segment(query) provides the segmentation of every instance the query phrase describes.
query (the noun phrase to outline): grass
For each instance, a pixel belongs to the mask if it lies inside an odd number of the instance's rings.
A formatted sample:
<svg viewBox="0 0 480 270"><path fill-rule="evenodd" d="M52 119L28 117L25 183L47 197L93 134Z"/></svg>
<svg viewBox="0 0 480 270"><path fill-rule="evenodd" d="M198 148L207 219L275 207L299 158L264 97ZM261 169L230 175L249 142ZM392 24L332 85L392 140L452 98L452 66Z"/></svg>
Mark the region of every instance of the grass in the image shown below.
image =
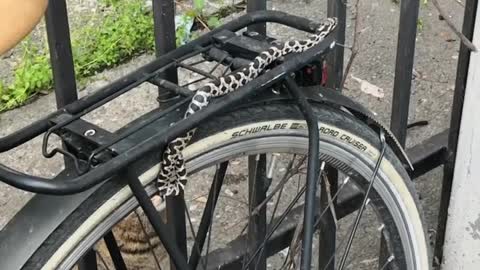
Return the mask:
<svg viewBox="0 0 480 270"><path fill-rule="evenodd" d="M92 24L87 24L71 33L72 50L73 54L76 80L80 81L101 71L115 66L139 54L153 51L154 47L153 24L153 18L150 9L146 7L144 0L131 0L127 1L115 0L103 0L99 3L105 11L101 20ZM20 60L14 70L13 79L11 83L0 82L0 112L12 109L25 103L40 92L52 88L53 84L53 79L48 52L46 45L33 42L28 39L20 44L22 54ZM177 27L177 46L187 42L192 36L189 27L194 19L209 28L213 28L221 24L218 16L205 16L203 12L206 0L194 0L192 9L183 14ZM221 13L222 17L231 13L225 14Z"/></svg>

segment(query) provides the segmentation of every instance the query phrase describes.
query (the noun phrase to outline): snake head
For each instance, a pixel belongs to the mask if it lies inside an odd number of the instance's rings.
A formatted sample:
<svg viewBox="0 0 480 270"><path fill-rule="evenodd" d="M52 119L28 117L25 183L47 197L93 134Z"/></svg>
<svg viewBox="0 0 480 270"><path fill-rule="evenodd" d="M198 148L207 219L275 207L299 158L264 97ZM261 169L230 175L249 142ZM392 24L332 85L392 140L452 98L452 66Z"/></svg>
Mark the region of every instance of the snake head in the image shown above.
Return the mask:
<svg viewBox="0 0 480 270"><path fill-rule="evenodd" d="M324 35L327 35L335 29L338 23L338 19L335 17L329 17L322 22L317 29L316 33L324 33Z"/></svg>

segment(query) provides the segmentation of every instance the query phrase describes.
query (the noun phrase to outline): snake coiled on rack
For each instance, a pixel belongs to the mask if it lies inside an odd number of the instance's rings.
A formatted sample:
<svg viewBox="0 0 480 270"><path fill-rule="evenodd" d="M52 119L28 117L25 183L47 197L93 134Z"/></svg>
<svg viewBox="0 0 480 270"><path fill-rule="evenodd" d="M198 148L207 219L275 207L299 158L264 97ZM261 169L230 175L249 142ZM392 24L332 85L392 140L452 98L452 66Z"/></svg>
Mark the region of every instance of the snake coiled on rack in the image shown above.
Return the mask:
<svg viewBox="0 0 480 270"><path fill-rule="evenodd" d="M254 79L268 66L276 60L281 57L291 53L300 53L318 44L330 33L334 30L337 24L336 18L328 18L318 26L315 32L308 39L302 40L292 40L279 45L274 45L267 50L261 53L247 66L238 71L232 73L219 78L219 79L208 83L197 91L193 97L184 116L186 118L207 106L212 98L222 96L238 89ZM185 166L185 161L182 152L186 147L195 133L195 129L191 129L185 136L177 138L169 143L163 153L157 180L157 186L159 191L162 196L177 195L183 190L187 181L187 172Z"/></svg>

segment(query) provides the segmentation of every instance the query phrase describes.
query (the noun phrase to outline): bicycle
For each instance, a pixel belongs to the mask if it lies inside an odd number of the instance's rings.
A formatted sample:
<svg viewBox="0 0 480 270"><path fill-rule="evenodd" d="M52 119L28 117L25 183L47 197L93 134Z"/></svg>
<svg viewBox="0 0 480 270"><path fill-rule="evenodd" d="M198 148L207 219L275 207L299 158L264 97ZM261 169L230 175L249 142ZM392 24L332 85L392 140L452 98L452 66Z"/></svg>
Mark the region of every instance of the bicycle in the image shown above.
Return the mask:
<svg viewBox="0 0 480 270"><path fill-rule="evenodd" d="M0 180L15 187L40 194L33 198L0 233L0 269L84 269L105 268L126 269L132 265L124 257L127 250L118 240L121 225L135 217L144 235L128 235L135 241L144 236L147 253L153 254L146 267L166 268L169 264L176 269L307 269L313 266L318 269L429 269L428 247L416 196L405 167L411 167L408 158L394 137L367 109L333 90L320 86L323 59L334 46L333 28L308 49L275 57L263 64L262 70L241 84L240 88L213 100L184 119L195 93L186 88L191 84L198 84L209 78L219 85L255 64L259 57L280 44L272 38L249 32L238 34L239 30L256 23L275 22L316 35L323 24L277 11L260 11L244 15L157 59L109 85L0 140L0 152L8 151L44 133L42 152L46 159L62 153L73 165L52 180L20 173L1 165ZM86 121L81 117L143 83L152 83L177 95L168 108L153 110L113 133ZM158 178L165 166L176 166L181 171L185 158L189 182L175 182L163 203L154 205L151 198L159 194ZM202 75L201 79L181 85L160 78L159 74L170 68L182 68ZM190 142L177 158L161 165L172 140L182 136L195 128ZM188 206L198 199L191 196L198 190L208 191L201 199L202 213ZM360 226L370 248L353 245ZM353 257L367 258L374 248L379 250L377 258L356 262L348 261ZM49 140L52 134L59 135L63 145L50 149ZM216 63L207 73L196 66L208 62ZM219 224L214 222L220 210L230 214ZM211 181L195 181L195 175L212 177ZM229 184L236 189L225 196L221 194ZM101 248L108 250L109 259L99 252ZM218 77L214 74L221 65L224 69ZM236 173L247 169L247 174Z"/></svg>

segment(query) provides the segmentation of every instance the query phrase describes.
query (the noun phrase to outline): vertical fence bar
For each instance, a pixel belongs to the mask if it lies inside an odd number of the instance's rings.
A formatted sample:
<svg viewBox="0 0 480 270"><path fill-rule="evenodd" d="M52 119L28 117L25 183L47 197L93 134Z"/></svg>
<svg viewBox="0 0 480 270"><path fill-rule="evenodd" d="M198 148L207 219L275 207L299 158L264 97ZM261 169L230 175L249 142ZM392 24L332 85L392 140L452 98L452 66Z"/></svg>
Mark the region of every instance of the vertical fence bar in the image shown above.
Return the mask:
<svg viewBox="0 0 480 270"><path fill-rule="evenodd" d="M177 196L169 196L165 199L166 203L167 225L169 226L179 250L184 257L187 258L187 244L186 233L185 210L184 193L182 192ZM174 262L171 260L171 269L176 269Z"/></svg>
<svg viewBox="0 0 480 270"><path fill-rule="evenodd" d="M417 29L417 24L419 9L419 0L402 0L400 4L400 17L398 35L397 48L396 63L393 95L391 120L390 127L392 131L396 136L401 144L405 147L406 137L406 132L408 121L409 103L410 99L412 75L415 51L415 44Z"/></svg>
<svg viewBox="0 0 480 270"><path fill-rule="evenodd" d="M78 99L77 93L73 60L67 11L66 2L65 0L49 0L48 7L45 16L46 26L51 63L53 75L54 85L57 107L60 108Z"/></svg>
<svg viewBox="0 0 480 270"><path fill-rule="evenodd" d="M154 20L154 31L155 41L156 57L160 56L176 48L175 21L175 5L174 0L153 0L152 4ZM176 68L172 67L161 73L159 77L170 81L174 83L178 82L178 76ZM161 103L167 102L173 98L174 94L163 88L159 87L158 100Z"/></svg>
<svg viewBox="0 0 480 270"><path fill-rule="evenodd" d="M262 170L263 174L265 173L265 165L266 159L265 155L261 155L262 162L256 162L256 156L249 156L249 170L254 170L249 173L249 184L250 190L254 185L257 189L256 194L253 198L248 199L252 203L250 207L257 205L266 194L260 182L253 176L253 172ZM248 244L251 245L251 250L255 250L262 238L265 234L266 226L266 213L263 209L259 215L259 216L252 218L253 228L249 229L249 239L253 242ZM247 0L247 12L253 12L267 9L266 0ZM262 35L266 35L266 23L261 23L248 26L248 31L256 32ZM257 258L250 269L254 269L256 264L261 269L266 269L266 258L263 251L259 258ZM263 168L257 168L257 166L261 167ZM263 190L257 190L261 188ZM253 194L249 194L250 197ZM255 181L257 182L255 186Z"/></svg>
<svg viewBox="0 0 480 270"><path fill-rule="evenodd" d="M249 194L249 213L266 199L267 191L266 166L267 162L265 153L260 155L252 155L248 157L248 166L249 176L248 180ZM249 222L247 231L248 235L247 239L248 251L252 253L248 255L253 257L253 252L262 245L267 233L267 207L263 207L256 216L249 214ZM247 269L254 270L267 270L267 260L266 251L261 251Z"/></svg>
<svg viewBox="0 0 480 270"><path fill-rule="evenodd" d="M250 12L262 10L266 10L267 8L266 0L247 0L247 12ZM249 26L248 27L248 31L253 31L258 33L262 35L266 35L266 23L258 23L260 24L256 24Z"/></svg>
<svg viewBox="0 0 480 270"><path fill-rule="evenodd" d="M45 15L45 20L53 78L55 93L57 108L61 108L73 102L78 99L71 42L66 0L49 0L47 9ZM87 269L96 270L97 266L96 253L91 248L80 260L78 264L78 269ZM72 160L65 156L64 165L66 169L74 167Z"/></svg>
<svg viewBox="0 0 480 270"><path fill-rule="evenodd" d="M442 261L446 227L453 179L460 126L462 116L467 78L470 61L470 51L465 45L461 44L459 54L452 110L448 142L447 159L444 165L444 171L441 195L435 246L434 251L434 261L440 264ZM462 30L463 34L472 41L476 17L477 0L466 0L465 5L464 18Z"/></svg>
<svg viewBox="0 0 480 270"><path fill-rule="evenodd" d="M175 4L174 0L153 0L152 4L154 19L154 30L156 54L157 57L163 55L176 48L175 21ZM177 196L169 196L166 198L167 222L174 234L174 238L183 256L187 257L186 233L185 210L184 195L183 192ZM168 90L159 87L158 98L160 105L167 103L173 99L176 96ZM158 75L162 78L174 83L178 83L178 76L176 67L173 67ZM171 265L171 269L176 269L172 260Z"/></svg>
<svg viewBox="0 0 480 270"><path fill-rule="evenodd" d="M57 108L61 108L78 99L72 50L71 45L67 8L65 0L49 0L48 6L45 15L46 28L54 85ZM70 158L66 157L64 159L65 168L68 169L73 168L73 162Z"/></svg>
<svg viewBox="0 0 480 270"><path fill-rule="evenodd" d="M344 1L332 0L328 0L327 7L327 17L337 17L338 23L336 33L336 40L337 44L343 44L340 46L336 46L332 52L328 55L326 60L328 77L325 86L341 91L341 83L343 78L344 60L344 49L345 39L346 17L346 5ZM335 254L336 240L336 226L332 215L329 211L322 219L319 235L319 249L326 252L320 252L318 257L319 269L331 270L335 268L335 260L329 259ZM325 169L329 183L333 187L337 187L338 183L338 172L334 167L327 166ZM322 182L321 193L321 203L320 212L323 211L323 208L328 197L324 181L320 180ZM336 188L332 188L331 192L333 197Z"/></svg>
<svg viewBox="0 0 480 270"><path fill-rule="evenodd" d="M327 86L341 91L340 86L343 77L344 55L344 46L336 46L333 52L329 54L327 58L328 72L329 76L327 82ZM336 34L336 40L337 44L345 45L345 38L346 16L346 5L343 1L333 0L328 0L327 17L337 17L338 21L337 29Z"/></svg>

